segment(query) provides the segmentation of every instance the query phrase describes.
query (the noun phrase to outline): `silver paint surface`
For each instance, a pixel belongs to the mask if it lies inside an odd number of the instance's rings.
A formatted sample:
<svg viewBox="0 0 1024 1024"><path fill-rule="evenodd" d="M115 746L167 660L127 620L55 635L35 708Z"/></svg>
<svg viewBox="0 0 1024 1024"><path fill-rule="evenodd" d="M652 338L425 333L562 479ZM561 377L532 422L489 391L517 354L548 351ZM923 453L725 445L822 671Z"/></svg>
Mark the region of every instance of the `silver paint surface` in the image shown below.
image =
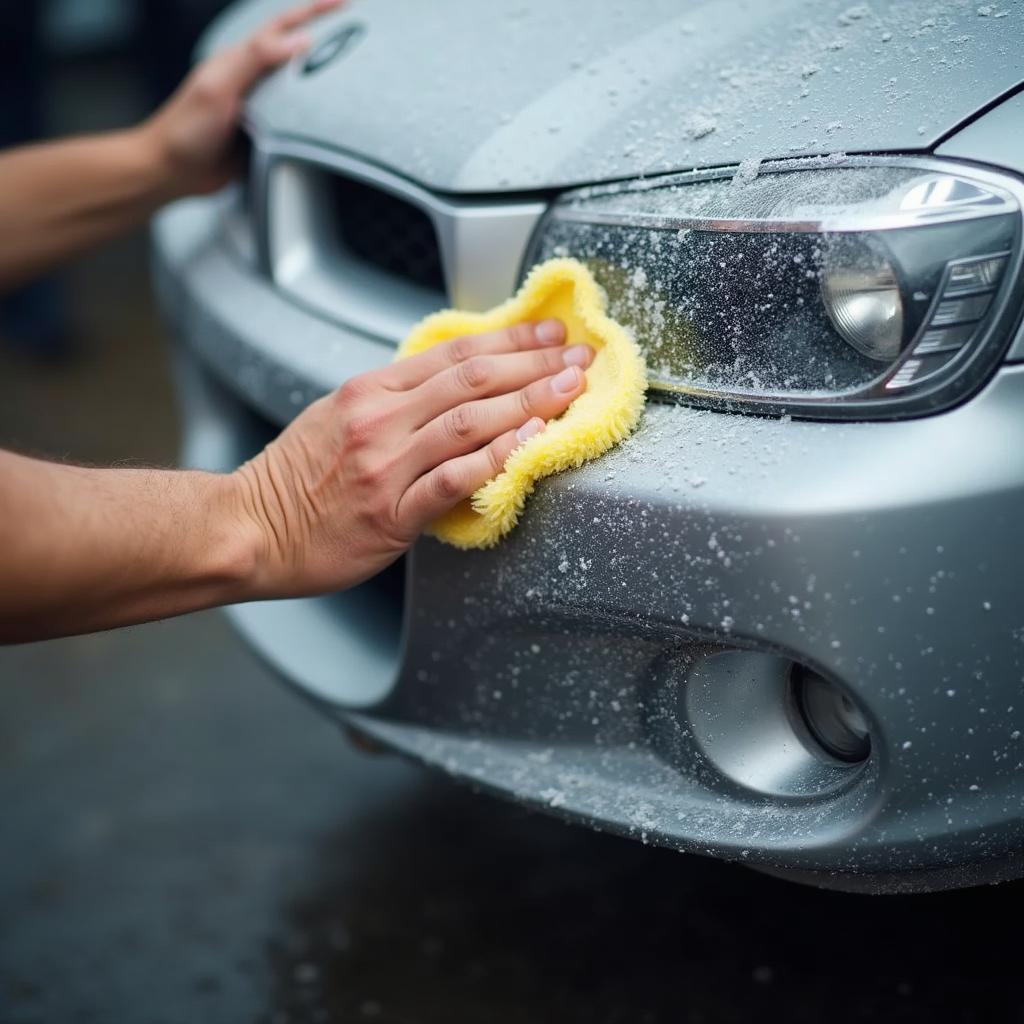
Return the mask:
<svg viewBox="0 0 1024 1024"><path fill-rule="evenodd" d="M981 107L1020 82L1024 19L1018 3L995 5L990 16L978 15L979 5L951 0L911 0L873 5L860 17L849 0L647 0L598 5L586 0L493 0L453 0L431 5L414 0L367 0L320 22L313 35L322 40L348 22L361 22L367 31L356 46L315 73L303 75L299 59L264 82L249 102L248 115L267 131L319 142L371 160L432 188L452 192L501 192L550 188L771 157L837 152L921 151L928 149ZM206 46L232 41L286 4L281 0L249 0L227 13Z"/></svg>

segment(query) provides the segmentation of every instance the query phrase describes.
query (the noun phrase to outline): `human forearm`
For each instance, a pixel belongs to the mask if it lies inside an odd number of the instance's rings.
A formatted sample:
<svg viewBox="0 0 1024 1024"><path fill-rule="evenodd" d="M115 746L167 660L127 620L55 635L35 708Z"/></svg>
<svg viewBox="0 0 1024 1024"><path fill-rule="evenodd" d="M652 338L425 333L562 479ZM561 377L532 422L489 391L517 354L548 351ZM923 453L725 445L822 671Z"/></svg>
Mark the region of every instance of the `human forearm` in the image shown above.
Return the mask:
<svg viewBox="0 0 1024 1024"><path fill-rule="evenodd" d="M16 642L101 629L164 617L245 598L256 552L255 537L242 510L235 478L197 472L138 469L95 469L47 463L0 451L0 642Z"/></svg>
<svg viewBox="0 0 1024 1024"><path fill-rule="evenodd" d="M247 39L221 50L194 69L171 98L145 122L134 129L32 146L0 154L0 293L92 246L141 225L159 204L178 196L210 192L224 185L237 170L233 144L244 96L261 77L309 46L309 38L302 29L308 22L338 6L341 0L314 0L274 17Z"/></svg>
<svg viewBox="0 0 1024 1024"><path fill-rule="evenodd" d="M556 320L455 339L355 378L307 408L263 451L230 475L152 470L92 469L42 462L0 451L0 642L22 641L124 625L226 603L319 594L355 586L400 557L426 526L465 500L502 469L510 453L562 413L586 388L584 371L595 355L588 345L565 346L565 326Z"/></svg>
<svg viewBox="0 0 1024 1024"><path fill-rule="evenodd" d="M173 179L157 138L147 127L22 147L0 154L0 291L6 290L91 247L141 225L159 205L173 196Z"/></svg>

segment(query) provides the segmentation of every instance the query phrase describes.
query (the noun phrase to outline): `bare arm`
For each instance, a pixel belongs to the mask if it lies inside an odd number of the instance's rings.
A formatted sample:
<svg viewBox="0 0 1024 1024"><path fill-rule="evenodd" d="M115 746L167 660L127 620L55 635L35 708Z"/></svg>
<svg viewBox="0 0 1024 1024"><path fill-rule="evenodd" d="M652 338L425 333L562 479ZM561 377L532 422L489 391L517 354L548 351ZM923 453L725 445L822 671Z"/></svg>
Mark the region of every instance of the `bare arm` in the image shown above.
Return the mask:
<svg viewBox="0 0 1024 1024"><path fill-rule="evenodd" d="M151 470L93 469L49 463L0 451L0 642L23 641L92 630L175 614L233 599L251 569L252 551L243 531L227 477L200 473Z"/></svg>
<svg viewBox="0 0 1024 1024"><path fill-rule="evenodd" d="M171 197L165 170L161 167L154 148L144 143L145 136L138 129L23 147L0 155L0 292L15 286L88 248L140 225L163 200Z"/></svg>
<svg viewBox="0 0 1024 1024"><path fill-rule="evenodd" d="M0 293L93 246L143 224L158 206L178 196L211 191L227 183L234 171L232 151L236 124L245 94L260 77L305 48L310 40L299 30L310 19L339 5L340 0L316 0L276 18L247 40L218 53L196 68L167 103L143 124L127 130L27 146L0 154Z"/></svg>
<svg viewBox="0 0 1024 1024"><path fill-rule="evenodd" d="M401 555L423 528L495 475L516 446L561 412L585 389L583 369L594 355L587 346L563 347L564 329L556 320L448 342L420 355L361 376L309 407L265 450L234 473L222 475L183 471L95 469L47 463L0 451L0 642L19 642L128 624L225 603L341 590L374 575Z"/></svg>

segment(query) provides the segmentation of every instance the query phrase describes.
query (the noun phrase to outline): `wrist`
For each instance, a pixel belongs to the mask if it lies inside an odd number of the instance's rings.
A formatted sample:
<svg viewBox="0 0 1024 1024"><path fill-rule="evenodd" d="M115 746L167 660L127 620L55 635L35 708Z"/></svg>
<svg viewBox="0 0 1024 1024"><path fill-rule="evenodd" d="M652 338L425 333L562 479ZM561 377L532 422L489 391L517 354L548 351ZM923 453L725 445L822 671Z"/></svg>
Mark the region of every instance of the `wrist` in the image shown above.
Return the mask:
<svg viewBox="0 0 1024 1024"><path fill-rule="evenodd" d="M130 159L137 181L155 207L179 197L182 193L176 186L177 177L173 160L157 115L156 114L135 127L127 130L123 133L126 146L130 151Z"/></svg>
<svg viewBox="0 0 1024 1024"><path fill-rule="evenodd" d="M216 594L214 604L231 604L251 600L260 596L261 567L265 561L264 533L252 513L246 481L240 470L230 474L201 474L208 508L208 542L204 544L204 563L200 572L208 578Z"/></svg>

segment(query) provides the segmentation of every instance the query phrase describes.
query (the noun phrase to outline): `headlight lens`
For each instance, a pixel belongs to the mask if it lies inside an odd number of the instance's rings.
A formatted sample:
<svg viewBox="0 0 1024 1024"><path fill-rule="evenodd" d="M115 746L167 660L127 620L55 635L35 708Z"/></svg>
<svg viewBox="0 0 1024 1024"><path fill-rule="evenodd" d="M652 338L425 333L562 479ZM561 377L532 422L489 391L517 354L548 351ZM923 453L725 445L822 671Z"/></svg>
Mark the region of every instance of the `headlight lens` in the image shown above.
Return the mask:
<svg viewBox="0 0 1024 1024"><path fill-rule="evenodd" d="M554 205L535 235L526 266L558 254L585 261L608 294L610 313L634 332L647 356L653 391L699 403L738 404L828 416L861 417L930 410L958 399L990 372L1008 340L1007 296L1017 279L1021 218L1015 184L980 171L977 179L932 163L848 161L808 167L806 162L782 162L754 175L695 174L569 193Z"/></svg>

